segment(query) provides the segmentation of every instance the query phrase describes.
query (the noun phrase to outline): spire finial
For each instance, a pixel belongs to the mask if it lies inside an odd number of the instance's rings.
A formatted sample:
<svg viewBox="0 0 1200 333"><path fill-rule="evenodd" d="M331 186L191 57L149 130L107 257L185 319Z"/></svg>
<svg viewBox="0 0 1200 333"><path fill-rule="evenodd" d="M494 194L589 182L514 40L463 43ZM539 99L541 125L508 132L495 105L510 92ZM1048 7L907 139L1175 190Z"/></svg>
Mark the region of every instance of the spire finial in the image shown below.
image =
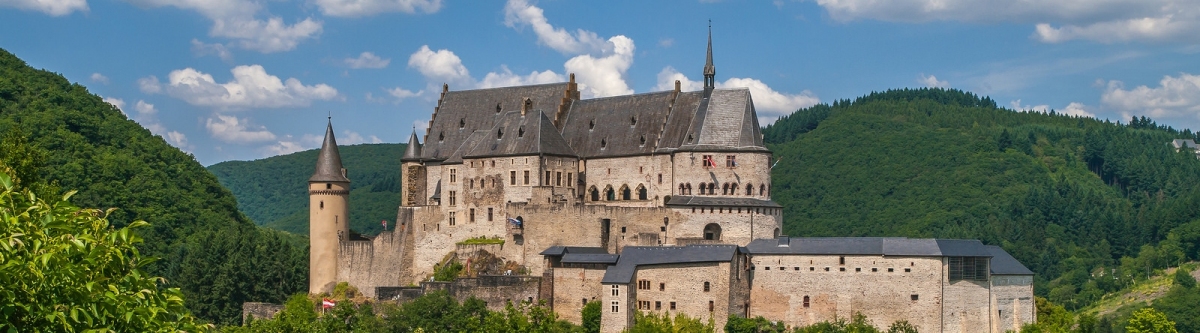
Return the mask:
<svg viewBox="0 0 1200 333"><path fill-rule="evenodd" d="M713 63L712 46L711 19L709 19L708 43L707 47L706 62L703 71L705 83L704 84L706 95L715 88L715 67Z"/></svg>

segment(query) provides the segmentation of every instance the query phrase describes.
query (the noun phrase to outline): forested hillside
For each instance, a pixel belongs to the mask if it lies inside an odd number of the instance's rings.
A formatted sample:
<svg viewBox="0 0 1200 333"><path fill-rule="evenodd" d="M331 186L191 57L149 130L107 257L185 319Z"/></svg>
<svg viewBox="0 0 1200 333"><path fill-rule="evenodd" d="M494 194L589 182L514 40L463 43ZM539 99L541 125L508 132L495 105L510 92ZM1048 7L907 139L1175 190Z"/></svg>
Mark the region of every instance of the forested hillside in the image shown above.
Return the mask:
<svg viewBox="0 0 1200 333"><path fill-rule="evenodd" d="M207 167L236 197L240 208L247 216L260 225L299 234L308 234L308 205L307 180L313 173L319 150L310 150L253 161L227 161ZM382 228L380 221L385 219L393 226L400 198L400 173L399 160L405 148L405 144L365 144L339 147L339 151L351 182L350 207L351 229L364 234L377 234Z"/></svg>
<svg viewBox="0 0 1200 333"><path fill-rule="evenodd" d="M1146 118L1133 119L1128 125L1058 114L1016 112L996 107L992 100L953 90L924 89L890 91L803 109L764 128L764 136L779 162L773 170L773 198L784 207L785 233L796 236L888 236L974 238L1002 246L1036 272L1036 293L1071 309L1081 308L1153 271L1200 257L1200 163L1191 151L1177 152L1167 143L1176 138L1196 139L1193 132L1161 126Z"/></svg>
<svg viewBox="0 0 1200 333"><path fill-rule="evenodd" d="M304 290L307 283L307 249L303 241L292 235L258 228L239 212L234 197L202 166L191 156L175 148L129 119L118 109L58 74L32 68L12 54L0 48L0 148L0 163L13 169L16 177L27 187L35 189L42 196L58 195L59 189L77 189L72 202L81 207L116 208L107 218L118 228L137 220L147 221L151 226L138 229L146 241L138 246L142 254L163 258L145 267L150 274L165 277L167 286L180 288L185 296L186 306L200 318L225 323L239 322L241 303L247 301L280 302L293 293Z"/></svg>

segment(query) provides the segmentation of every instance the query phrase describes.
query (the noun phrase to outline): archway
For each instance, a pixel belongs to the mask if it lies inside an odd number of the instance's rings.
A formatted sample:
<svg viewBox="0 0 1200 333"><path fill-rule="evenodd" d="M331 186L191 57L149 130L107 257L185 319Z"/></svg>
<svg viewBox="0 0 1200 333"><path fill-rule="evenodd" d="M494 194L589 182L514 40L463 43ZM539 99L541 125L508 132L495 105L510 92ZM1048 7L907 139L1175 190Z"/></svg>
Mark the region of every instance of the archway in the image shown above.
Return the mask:
<svg viewBox="0 0 1200 333"><path fill-rule="evenodd" d="M599 193L598 189L594 186L593 186L587 191L589 192L591 201L598 201L600 200Z"/></svg>
<svg viewBox="0 0 1200 333"><path fill-rule="evenodd" d="M637 188L637 192L638 200L648 200L648 195L646 187L641 184L639 184Z"/></svg>
<svg viewBox="0 0 1200 333"><path fill-rule="evenodd" d="M616 199L615 192L611 186L610 184L610 186L606 186L605 191L605 200L610 201L615 201Z"/></svg>
<svg viewBox="0 0 1200 333"><path fill-rule="evenodd" d="M703 234L705 240L721 240L721 227L716 223L709 223L704 227Z"/></svg>
<svg viewBox="0 0 1200 333"><path fill-rule="evenodd" d="M631 200L632 195L631 190L627 185L622 185L620 192L621 194L621 200Z"/></svg>

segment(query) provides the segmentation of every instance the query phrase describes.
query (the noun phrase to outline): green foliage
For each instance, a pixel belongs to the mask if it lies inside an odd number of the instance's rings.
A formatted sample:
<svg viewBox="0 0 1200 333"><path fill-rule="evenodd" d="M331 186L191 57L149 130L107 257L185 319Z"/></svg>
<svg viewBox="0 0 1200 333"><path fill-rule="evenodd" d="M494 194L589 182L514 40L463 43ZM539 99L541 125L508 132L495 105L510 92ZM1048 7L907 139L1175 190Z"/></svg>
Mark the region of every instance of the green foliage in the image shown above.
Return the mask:
<svg viewBox="0 0 1200 333"><path fill-rule="evenodd" d="M1194 288L1196 285L1196 279L1192 276L1188 270L1181 267L1173 274L1173 282L1174 284L1183 288Z"/></svg>
<svg viewBox="0 0 1200 333"><path fill-rule="evenodd" d="M585 333L600 333L601 317L601 302L597 301L586 302L586 304L581 310L582 331Z"/></svg>
<svg viewBox="0 0 1200 333"><path fill-rule="evenodd" d="M221 184L230 189L245 215L260 225L297 234L308 234L308 207L307 180L313 173L319 149L316 149L251 161L228 161L209 166L208 170L217 176ZM400 200L400 181L399 160L406 146L402 144L364 144L339 147L343 165L347 169L351 183L350 205L351 227L354 231L369 235L378 234L382 229L381 220L388 220L390 229L395 226L396 208Z"/></svg>
<svg viewBox="0 0 1200 333"><path fill-rule="evenodd" d="M877 328L873 326L867 321L865 316L856 312L848 322L845 318L837 318L832 321L820 322L809 326L797 328L793 331L796 333L876 333L880 332Z"/></svg>
<svg viewBox="0 0 1200 333"><path fill-rule="evenodd" d="M452 281L457 278L464 268L463 264L457 260L451 260L438 267L435 268L434 277L434 281Z"/></svg>
<svg viewBox="0 0 1200 333"><path fill-rule="evenodd" d="M1174 333L1178 332L1175 327L1175 323L1171 321L1162 313L1152 308L1144 308L1133 313L1126 326L1127 333Z"/></svg>
<svg viewBox="0 0 1200 333"><path fill-rule="evenodd" d="M902 320L895 322L888 327L887 333L918 333L917 328L906 320Z"/></svg>
<svg viewBox="0 0 1200 333"><path fill-rule="evenodd" d="M461 241L455 244L460 245L502 245L506 242L504 239L498 236L489 237L483 236L476 237Z"/></svg>
<svg viewBox="0 0 1200 333"><path fill-rule="evenodd" d="M238 211L235 199L212 175L191 156L171 146L80 85L71 83L58 74L31 68L7 51L0 50L0 156L7 167L15 170L25 187L44 197L57 196L57 187L79 189L72 201L82 207L120 207L106 214L106 220L118 229L140 220L153 221L153 225L136 230L145 241L136 246L141 254L164 259L142 266L147 275L164 277L166 286L179 288L183 293L186 306L199 318L224 323L240 322L240 305L247 301L280 302L293 293L306 287L307 251L301 239L284 234L260 231Z"/></svg>
<svg viewBox="0 0 1200 333"><path fill-rule="evenodd" d="M735 315L730 315L723 330L727 333L783 333L790 332L782 322L775 322L768 320L761 316L750 318L745 318Z"/></svg>
<svg viewBox="0 0 1200 333"><path fill-rule="evenodd" d="M997 108L992 100L953 90L929 89L889 91L800 110L763 129L765 140L779 162L772 172L771 197L784 207L784 233L796 236L897 236L977 239L1003 247L1035 272L1035 292L1071 310L1084 308L1108 292L1118 290L1161 269L1200 258L1200 181L1200 164L1190 152L1177 153L1168 143L1173 139L1197 137L1191 132L1158 125L1147 118L1133 119L1129 125L1052 113L1020 112Z"/></svg>
<svg viewBox="0 0 1200 333"><path fill-rule="evenodd" d="M682 313L678 313L673 317L668 313L660 314L652 312L648 313L638 312L635 315L634 325L625 331L627 333L706 333L715 331L715 323L711 317L706 323L697 318L692 318Z"/></svg>
<svg viewBox="0 0 1200 333"><path fill-rule="evenodd" d="M155 261L153 257L143 256L136 247L144 240L132 230L150 226L145 221L135 221L121 228L113 228L107 218L113 210L79 209L68 201L75 191L49 202L28 190L18 191L11 177L4 173L0 174L0 264L0 330L11 332L21 331L70 332L94 330L124 332L160 332L205 330L185 308L182 294L177 288L160 288L161 278L150 275L143 268Z"/></svg>
<svg viewBox="0 0 1200 333"><path fill-rule="evenodd" d="M1174 322L1177 329L1182 332L1200 332L1200 288L1196 288L1196 281L1190 274L1190 269L1179 268L1173 276L1174 286L1162 297L1154 301L1152 307L1165 315L1167 319Z"/></svg>

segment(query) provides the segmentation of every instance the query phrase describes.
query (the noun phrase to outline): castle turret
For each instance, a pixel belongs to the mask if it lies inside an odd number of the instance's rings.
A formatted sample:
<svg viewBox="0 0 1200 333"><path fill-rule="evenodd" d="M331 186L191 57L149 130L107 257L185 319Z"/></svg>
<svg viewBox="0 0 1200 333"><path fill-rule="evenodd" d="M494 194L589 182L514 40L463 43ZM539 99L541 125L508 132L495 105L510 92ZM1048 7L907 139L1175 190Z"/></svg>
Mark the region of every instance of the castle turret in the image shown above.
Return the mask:
<svg viewBox="0 0 1200 333"><path fill-rule="evenodd" d="M425 204L425 173L421 158L422 148L414 129L410 137L404 154L401 159L403 179L402 180L401 206L416 206Z"/></svg>
<svg viewBox="0 0 1200 333"><path fill-rule="evenodd" d="M348 200L350 188L350 182L343 167L330 120L327 126L326 134L317 161L314 174L309 178L308 185L310 200L310 268L309 283L310 293L330 292L336 283L338 261L338 254L340 243L348 238L349 232Z"/></svg>

